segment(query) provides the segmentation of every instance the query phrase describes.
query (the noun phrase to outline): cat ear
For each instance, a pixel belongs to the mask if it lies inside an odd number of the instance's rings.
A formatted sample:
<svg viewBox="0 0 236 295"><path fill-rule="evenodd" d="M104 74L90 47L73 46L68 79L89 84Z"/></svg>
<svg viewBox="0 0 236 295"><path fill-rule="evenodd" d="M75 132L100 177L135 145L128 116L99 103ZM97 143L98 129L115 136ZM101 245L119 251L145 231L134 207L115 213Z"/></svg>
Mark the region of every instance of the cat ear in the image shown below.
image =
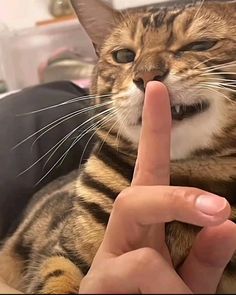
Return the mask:
<svg viewBox="0 0 236 295"><path fill-rule="evenodd" d="M106 37L111 33L113 29L117 24L119 20L119 12L114 10L107 4L100 0L71 0L72 5L77 15L80 22L89 36L96 48L99 48L103 43Z"/></svg>

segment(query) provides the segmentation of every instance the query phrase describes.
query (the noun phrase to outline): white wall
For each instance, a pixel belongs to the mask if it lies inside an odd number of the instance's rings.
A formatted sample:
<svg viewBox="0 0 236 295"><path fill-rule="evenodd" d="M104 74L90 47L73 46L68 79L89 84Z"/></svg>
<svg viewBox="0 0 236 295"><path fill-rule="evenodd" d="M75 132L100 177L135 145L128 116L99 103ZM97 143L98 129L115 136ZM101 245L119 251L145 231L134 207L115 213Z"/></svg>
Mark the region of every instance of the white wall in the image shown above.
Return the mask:
<svg viewBox="0 0 236 295"><path fill-rule="evenodd" d="M51 19L52 17L48 11L48 4L50 0L0 0L0 23L4 23L8 25L11 29L19 29L34 26L35 22L43 20Z"/></svg>
<svg viewBox="0 0 236 295"><path fill-rule="evenodd" d="M6 23L11 28L15 29L19 29L32 26L38 21L50 19L52 18L48 11L48 5L51 0L0 0L0 23ZM105 0L112 2L115 8L120 9L128 7L151 4L157 2L163 2L168 0Z"/></svg>
<svg viewBox="0 0 236 295"><path fill-rule="evenodd" d="M169 0L112 0L112 2L115 8L119 9L123 9L129 7L141 6L146 5L157 3L163 2L167 2Z"/></svg>

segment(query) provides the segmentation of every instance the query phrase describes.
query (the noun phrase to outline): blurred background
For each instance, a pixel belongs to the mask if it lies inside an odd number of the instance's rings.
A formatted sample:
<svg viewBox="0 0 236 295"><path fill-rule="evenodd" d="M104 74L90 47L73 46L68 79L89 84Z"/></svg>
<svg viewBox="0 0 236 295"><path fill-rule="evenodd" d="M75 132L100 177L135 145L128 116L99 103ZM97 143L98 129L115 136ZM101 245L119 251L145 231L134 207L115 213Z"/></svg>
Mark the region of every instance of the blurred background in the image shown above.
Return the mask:
<svg viewBox="0 0 236 295"><path fill-rule="evenodd" d="M85 88L89 87L91 72L96 59L91 43L76 17L68 0L0 0L0 94L38 84L59 80L70 80ZM128 7L153 3L155 0L104 0L110 3L114 7L120 9Z"/></svg>
<svg viewBox="0 0 236 295"><path fill-rule="evenodd" d="M88 87L89 79L95 59L94 53L90 41L80 25L72 9L68 0L0 0L0 93L16 90L41 83L49 82L57 80L72 80L84 87Z"/></svg>

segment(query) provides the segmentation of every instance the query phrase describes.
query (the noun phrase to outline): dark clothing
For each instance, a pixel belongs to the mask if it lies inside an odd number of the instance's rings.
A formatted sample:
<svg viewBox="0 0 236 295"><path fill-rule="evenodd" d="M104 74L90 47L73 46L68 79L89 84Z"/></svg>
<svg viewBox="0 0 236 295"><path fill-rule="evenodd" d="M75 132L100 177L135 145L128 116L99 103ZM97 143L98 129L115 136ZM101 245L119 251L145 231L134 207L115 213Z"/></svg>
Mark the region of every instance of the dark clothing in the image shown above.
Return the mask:
<svg viewBox="0 0 236 295"><path fill-rule="evenodd" d="M86 91L80 88L71 82L64 81L62 82L57 82L31 87L19 92L0 99L0 160L1 164L0 175L0 240L4 238L9 231L14 229L23 210L34 193L46 184L60 176L64 175L73 170L78 168L84 148L90 137L90 133L83 137L69 152L63 162L59 161L58 165L38 184L37 183L58 160L74 141L75 137L88 127L87 123L80 129L73 133L57 151L44 169L44 164L52 153L48 153L44 158L22 175L19 174L36 162L65 136L80 124L88 119L90 113L86 112L82 113L60 124L43 135L32 145L36 138L46 130L36 134L14 149L13 148L17 144L42 128L54 121L89 105L89 99L81 100L39 112L23 115L23 114L69 101L71 99L86 95ZM87 158L93 145L92 139L83 156L83 163Z"/></svg>

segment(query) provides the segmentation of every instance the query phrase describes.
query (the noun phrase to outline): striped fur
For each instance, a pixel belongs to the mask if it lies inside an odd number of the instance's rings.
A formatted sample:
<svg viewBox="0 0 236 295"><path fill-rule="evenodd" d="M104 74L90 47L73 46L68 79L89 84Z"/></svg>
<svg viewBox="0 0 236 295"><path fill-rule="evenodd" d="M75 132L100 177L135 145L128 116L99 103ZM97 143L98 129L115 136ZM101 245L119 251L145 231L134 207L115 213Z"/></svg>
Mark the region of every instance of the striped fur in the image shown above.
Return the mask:
<svg viewBox="0 0 236 295"><path fill-rule="evenodd" d="M206 2L202 7L192 5L165 9L152 8L135 10L118 13L113 11L112 33L107 34L105 26L100 45L97 34L95 44L100 56L98 63L95 67L91 93L97 96L96 102L100 100L99 95L109 94L116 111L112 120L97 131L97 144L79 176L76 171L54 182L35 195L28 207L16 232L3 244L0 254L0 275L8 284L26 293L63 294L78 294L80 282L89 269L95 254L102 240L114 200L121 191L129 186L133 175L140 129L144 93L134 85L133 80L140 72L158 71L159 76L168 71L164 81L169 90L172 103L195 102L203 98L208 102L209 108L206 112L174 125L172 135L171 185L197 187L226 197L232 206L232 220L236 222L236 108L235 83L226 83L235 80L236 72L235 56L236 30L236 5L219 2L210 3ZM173 222L166 225L167 242L175 266L180 265L188 253L194 238L200 228L177 222ZM236 255L226 269L218 289L222 293L236 293ZM206 52L181 51L197 38L208 38L220 39L216 48ZM136 61L131 64L117 64L112 57L111 52L126 46L136 51ZM205 81L212 82L224 81L227 87L219 89L204 87ZM80 0L74 0L76 10L80 17ZM212 70L206 77L202 75L212 66ZM98 0L101 9L107 9ZM231 61L230 66L223 66Z"/></svg>

